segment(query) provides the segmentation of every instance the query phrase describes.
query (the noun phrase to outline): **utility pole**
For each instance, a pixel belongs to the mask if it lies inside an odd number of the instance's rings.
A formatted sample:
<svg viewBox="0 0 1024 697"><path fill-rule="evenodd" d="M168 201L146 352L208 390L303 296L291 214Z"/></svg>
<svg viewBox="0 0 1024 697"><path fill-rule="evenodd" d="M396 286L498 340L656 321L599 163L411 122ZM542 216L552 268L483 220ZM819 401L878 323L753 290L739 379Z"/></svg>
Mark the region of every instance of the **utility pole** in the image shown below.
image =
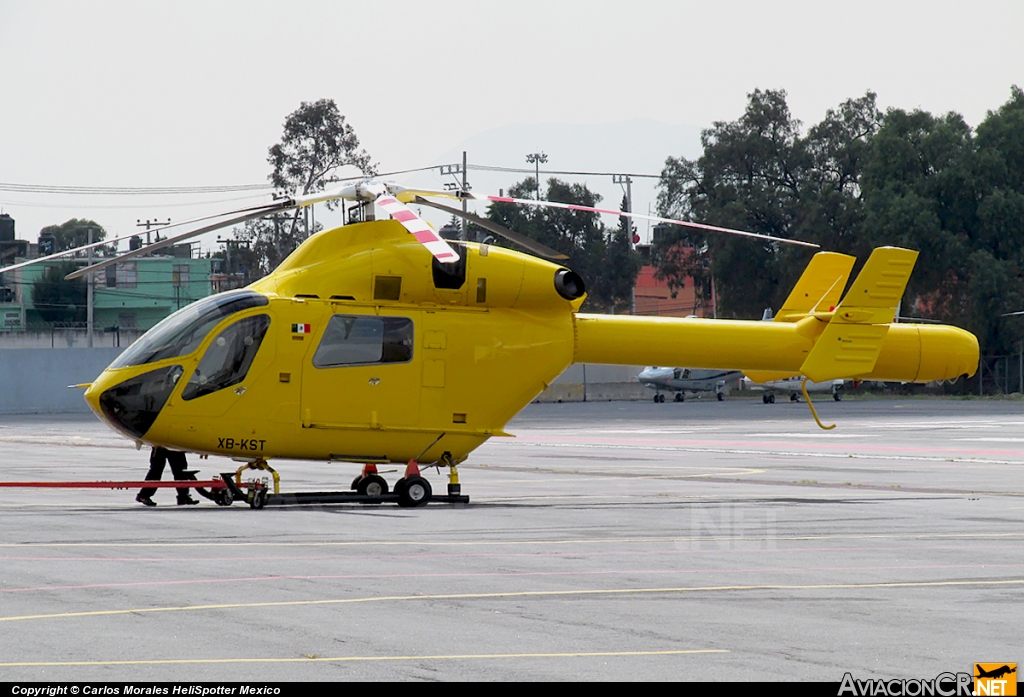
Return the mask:
<svg viewBox="0 0 1024 697"><path fill-rule="evenodd" d="M625 197L625 203L624 210L626 221L626 233L630 251L635 249L634 236L634 229L632 216L628 215L632 212L632 206L631 189L632 179L628 174L622 175L617 175L613 174L613 183L618 184L624 187ZM631 292L631 296L630 315L636 314L635 300L635 281Z"/></svg>
<svg viewBox="0 0 1024 697"><path fill-rule="evenodd" d="M542 152L538 153L531 153L526 156L526 160L528 163L535 164L536 180L536 197L538 201L541 198L540 193L541 185L539 177L539 165L548 161L547 155Z"/></svg>
<svg viewBox="0 0 1024 697"><path fill-rule="evenodd" d="M468 175L467 152L463 150L463 157L461 166L457 164L453 165L441 165L438 170L443 177L449 175L453 176L461 174L461 184L457 181L443 184L446 190L454 190L458 189L464 192L470 191L472 187L468 181ZM464 241L468 240L468 221L463 217L460 227L460 239ZM464 214L468 211L467 201L464 197L462 200L462 208Z"/></svg>
<svg viewBox="0 0 1024 697"><path fill-rule="evenodd" d="M463 192L468 192L469 186L467 176L467 155L466 151L463 151L462 168L462 188ZM468 241L468 221L465 216L464 216L461 222L461 239L464 241ZM466 198L462 198L462 210L465 215L468 211Z"/></svg>
<svg viewBox="0 0 1024 697"><path fill-rule="evenodd" d="M92 348L94 344L94 274L91 272L87 274L87 341L88 347ZM93 248L90 246L88 250L87 264L90 268L93 263ZM88 230L88 244L91 245L93 241L94 228L90 227Z"/></svg>
<svg viewBox="0 0 1024 697"><path fill-rule="evenodd" d="M147 246L151 243L150 232L151 227L162 227L171 223L171 219L169 217L166 221L152 220L152 221L148 219L144 222L138 219L137 220L137 227L146 227L146 242ZM157 232L158 240L160 239Z"/></svg>

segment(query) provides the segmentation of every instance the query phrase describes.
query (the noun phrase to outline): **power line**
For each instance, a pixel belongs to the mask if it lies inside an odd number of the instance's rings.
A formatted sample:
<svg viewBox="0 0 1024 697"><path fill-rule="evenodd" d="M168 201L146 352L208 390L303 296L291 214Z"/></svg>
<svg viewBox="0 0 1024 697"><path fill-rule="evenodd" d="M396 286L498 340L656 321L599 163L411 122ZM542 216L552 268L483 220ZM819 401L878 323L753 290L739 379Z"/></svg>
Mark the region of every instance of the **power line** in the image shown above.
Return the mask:
<svg viewBox="0 0 1024 697"><path fill-rule="evenodd" d="M24 193L72 195L176 195L243 192L250 191L272 192L277 188L265 183L257 184L145 187L59 185L0 182L0 191ZM437 166L424 167L386 172L374 176L383 177L436 169ZM351 181L368 178L367 174L335 179L329 181Z"/></svg>
<svg viewBox="0 0 1024 697"><path fill-rule="evenodd" d="M5 199L0 201L4 205L31 208L40 208L63 209L69 208L80 209L94 209L113 210L117 209L132 210L153 207L152 203L106 205L100 204L36 203L22 202ZM213 200L170 203L162 203L158 205L163 208L187 207L225 203L229 203L260 198L264 198L267 193Z"/></svg>
<svg viewBox="0 0 1024 697"><path fill-rule="evenodd" d="M253 184L185 186L140 187L60 185L0 182L0 191L24 193L70 195L175 195L225 193L256 191L271 192L276 188L265 183ZM540 170L541 174L585 176L601 176L624 175L632 177L659 179L660 174L599 171L548 170ZM522 168L471 164L466 168L474 170L532 174L537 170ZM384 172L374 175L378 178L438 169L444 165L429 166ZM333 182L351 181L367 178L366 174L329 180Z"/></svg>
<svg viewBox="0 0 1024 697"><path fill-rule="evenodd" d="M261 190L271 190L275 187L264 184L253 184L209 186L163 187L115 187L93 186L76 186L8 183L0 182L0 191L6 191L28 193L103 195L170 195L208 193L225 193Z"/></svg>
<svg viewBox="0 0 1024 697"><path fill-rule="evenodd" d="M609 171L604 172L588 171L546 170L539 170L540 174L586 176L626 176L631 177L660 179L661 175L656 174L642 173L613 172ZM468 169L472 170L505 172L516 173L535 174L535 170L531 169L469 164Z"/></svg>

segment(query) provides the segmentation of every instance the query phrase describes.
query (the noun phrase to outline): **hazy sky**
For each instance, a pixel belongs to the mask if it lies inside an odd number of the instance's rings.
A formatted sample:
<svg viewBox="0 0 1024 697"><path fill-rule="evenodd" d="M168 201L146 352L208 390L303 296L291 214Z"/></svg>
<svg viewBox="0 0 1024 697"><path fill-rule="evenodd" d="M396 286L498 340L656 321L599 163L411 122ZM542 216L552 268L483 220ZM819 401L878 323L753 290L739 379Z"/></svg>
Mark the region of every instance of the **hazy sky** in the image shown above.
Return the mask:
<svg viewBox="0 0 1024 697"><path fill-rule="evenodd" d="M785 88L793 114L810 125L843 100L874 89L882 106L960 112L972 126L1009 99L1011 84L1024 85L1024 1L842 2L533 1L501 2L302 1L278 2L61 2L1 0L0 13L0 184L123 186L199 186L266 182L266 149L280 138L283 119L303 101L332 97L382 171L428 166L472 139L517 124L589 125L646 119L674 126L708 127L713 121L737 119L754 88ZM48 196L0 190L0 207L16 218L20 237L34 240L40 227L72 217L92 217L118 235L131 231L137 218L183 218L260 200L227 201L234 196ZM607 144L596 139L585 153L538 141L536 150L559 151L558 170L593 166ZM523 166L523 161L479 163ZM652 169L647 159L635 168Z"/></svg>

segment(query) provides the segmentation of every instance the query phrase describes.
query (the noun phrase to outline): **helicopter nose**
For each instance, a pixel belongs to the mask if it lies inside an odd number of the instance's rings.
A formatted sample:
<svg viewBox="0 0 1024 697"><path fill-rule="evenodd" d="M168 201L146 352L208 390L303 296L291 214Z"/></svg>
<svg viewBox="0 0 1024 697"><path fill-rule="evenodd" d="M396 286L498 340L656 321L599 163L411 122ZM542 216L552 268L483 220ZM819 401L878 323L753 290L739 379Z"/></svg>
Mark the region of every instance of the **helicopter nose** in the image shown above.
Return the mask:
<svg viewBox="0 0 1024 697"><path fill-rule="evenodd" d="M146 372L108 386L118 374L106 371L85 394L86 398L94 412L116 429L133 439L142 438L155 421L183 372L182 365L173 365Z"/></svg>

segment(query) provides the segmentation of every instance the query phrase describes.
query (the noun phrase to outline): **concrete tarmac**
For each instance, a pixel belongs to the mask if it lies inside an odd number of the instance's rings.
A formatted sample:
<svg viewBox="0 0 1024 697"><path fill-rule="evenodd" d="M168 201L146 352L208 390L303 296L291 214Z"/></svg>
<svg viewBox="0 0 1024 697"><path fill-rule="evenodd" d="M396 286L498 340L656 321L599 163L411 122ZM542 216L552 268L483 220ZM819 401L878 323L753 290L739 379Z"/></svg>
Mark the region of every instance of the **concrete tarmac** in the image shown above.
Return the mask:
<svg viewBox="0 0 1024 697"><path fill-rule="evenodd" d="M717 401L532 404L509 426L516 439L492 439L459 468L469 506L322 505L313 507L175 506L173 490L161 489L154 510L134 503L135 491L0 489L0 680L107 681L450 680L840 680L846 671L856 678L932 678L942 671L970 671L974 662L1024 662L1020 609L1024 595L1024 402L964 400L819 400L822 420L839 428L821 432L803 404L766 404L743 397ZM149 456L90 417L4 417L0 422L0 481L142 479ZM359 468L355 465L275 461L285 491L346 489ZM202 479L233 468L233 462L191 459ZM435 491L444 491L446 476L429 472Z"/></svg>

